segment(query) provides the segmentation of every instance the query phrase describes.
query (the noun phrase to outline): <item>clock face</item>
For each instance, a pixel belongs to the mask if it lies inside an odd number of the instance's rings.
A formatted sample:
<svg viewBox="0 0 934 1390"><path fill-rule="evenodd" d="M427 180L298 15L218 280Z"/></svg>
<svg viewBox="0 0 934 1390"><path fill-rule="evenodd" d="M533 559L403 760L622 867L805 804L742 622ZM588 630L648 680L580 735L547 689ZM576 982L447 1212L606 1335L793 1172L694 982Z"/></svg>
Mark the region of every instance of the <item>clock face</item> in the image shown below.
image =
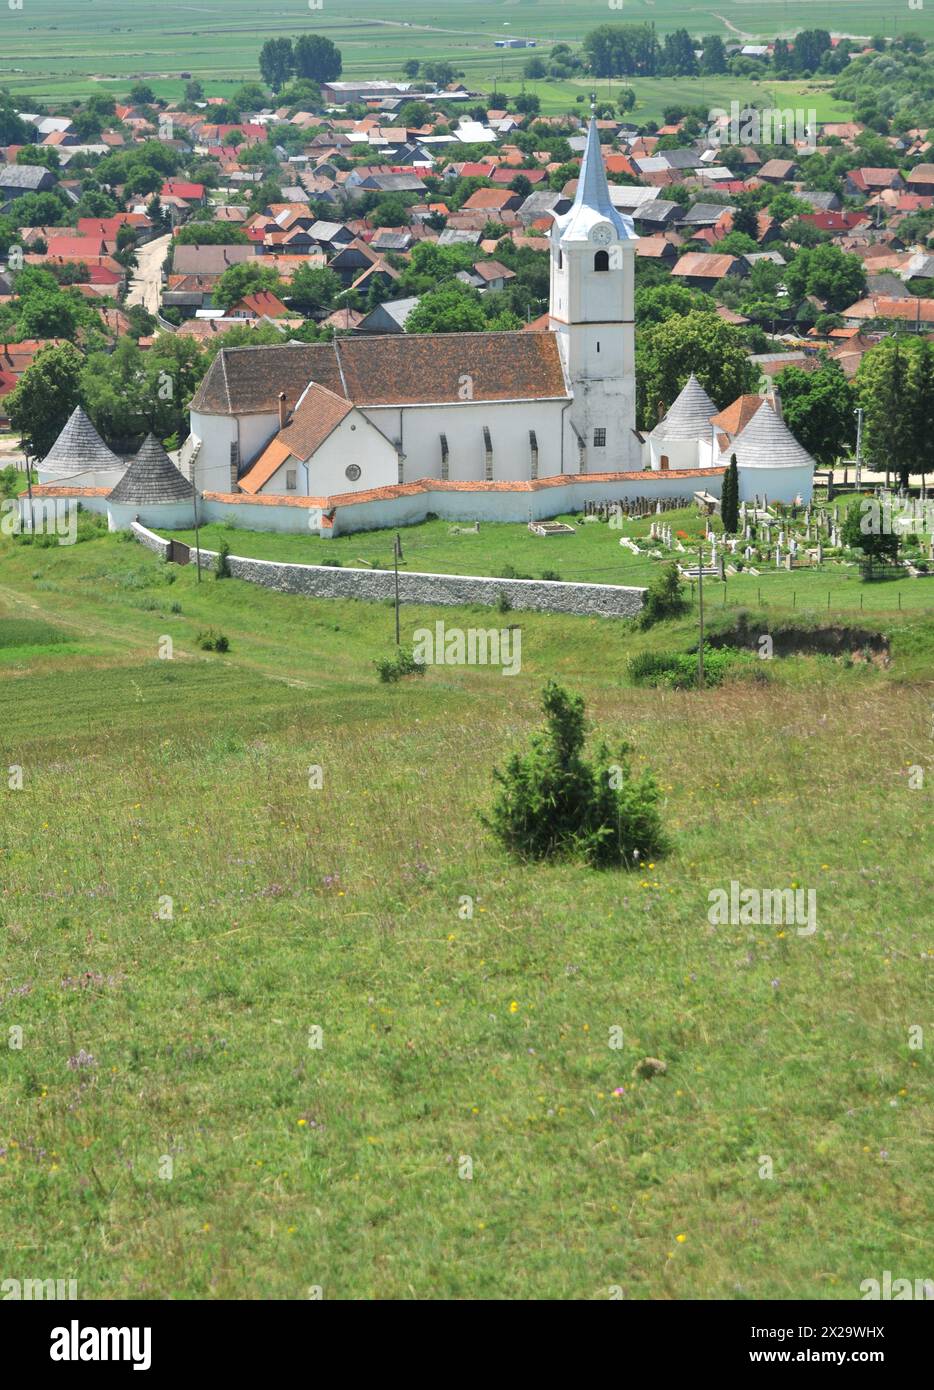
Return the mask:
<svg viewBox="0 0 934 1390"><path fill-rule="evenodd" d="M609 223L598 223L592 230L591 235L591 240L596 244L602 246L608 245L614 238L614 233L613 229Z"/></svg>

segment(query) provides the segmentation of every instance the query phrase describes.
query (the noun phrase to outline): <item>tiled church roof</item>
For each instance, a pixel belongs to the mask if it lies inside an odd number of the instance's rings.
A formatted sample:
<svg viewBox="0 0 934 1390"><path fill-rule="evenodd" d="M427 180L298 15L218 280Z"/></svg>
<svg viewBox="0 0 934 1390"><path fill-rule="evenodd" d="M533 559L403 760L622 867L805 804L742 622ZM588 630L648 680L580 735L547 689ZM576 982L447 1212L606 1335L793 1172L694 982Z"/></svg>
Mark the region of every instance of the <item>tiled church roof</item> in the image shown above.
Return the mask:
<svg viewBox="0 0 934 1390"><path fill-rule="evenodd" d="M192 403L192 411L208 414L274 413L277 409L280 390L292 406L312 381L359 406L422 404L454 404L471 401L568 399L568 392L554 333L482 332L441 334L407 334L337 339L328 344L243 347L219 351Z"/></svg>

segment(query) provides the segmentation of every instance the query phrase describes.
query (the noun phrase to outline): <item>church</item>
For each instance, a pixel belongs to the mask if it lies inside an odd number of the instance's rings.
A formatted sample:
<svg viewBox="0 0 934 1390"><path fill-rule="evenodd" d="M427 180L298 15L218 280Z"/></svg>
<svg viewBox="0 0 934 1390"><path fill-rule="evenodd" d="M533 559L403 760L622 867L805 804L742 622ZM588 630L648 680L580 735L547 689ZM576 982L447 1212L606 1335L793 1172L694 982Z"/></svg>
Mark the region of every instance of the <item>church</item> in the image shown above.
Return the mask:
<svg viewBox="0 0 934 1390"><path fill-rule="evenodd" d="M550 300L547 327L511 332L336 337L332 342L221 349L190 405L190 434L179 456L177 468L203 501L205 516L259 529L316 531L324 535L418 521L431 514L456 520L530 521L582 509L588 500L690 498L696 490L718 496L729 457L737 455L742 500L809 501L815 464L783 423L777 398L744 397L720 412L693 376L658 425L645 436L636 429L634 286L635 233L632 221L613 206L595 121L591 121L575 199L568 211L554 217L550 238ZM40 468L41 483L62 483L53 452ZM91 464L82 477L86 486L114 482L112 467L98 480Z"/></svg>

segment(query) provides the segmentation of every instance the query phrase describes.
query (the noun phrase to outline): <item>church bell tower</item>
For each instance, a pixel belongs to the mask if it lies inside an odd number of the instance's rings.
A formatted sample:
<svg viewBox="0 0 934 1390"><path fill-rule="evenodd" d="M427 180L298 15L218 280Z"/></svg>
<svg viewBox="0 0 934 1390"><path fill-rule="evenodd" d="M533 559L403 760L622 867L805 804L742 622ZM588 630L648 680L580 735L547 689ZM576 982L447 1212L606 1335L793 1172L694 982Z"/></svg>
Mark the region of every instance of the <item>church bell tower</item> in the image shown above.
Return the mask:
<svg viewBox="0 0 934 1390"><path fill-rule="evenodd" d="M560 350L574 401L568 413L577 460L567 471L604 472L640 470L642 447L635 433L634 299L634 257L637 238L631 218L620 213L612 204L595 119L592 115L574 205L555 219L551 230L550 327L557 335Z"/></svg>

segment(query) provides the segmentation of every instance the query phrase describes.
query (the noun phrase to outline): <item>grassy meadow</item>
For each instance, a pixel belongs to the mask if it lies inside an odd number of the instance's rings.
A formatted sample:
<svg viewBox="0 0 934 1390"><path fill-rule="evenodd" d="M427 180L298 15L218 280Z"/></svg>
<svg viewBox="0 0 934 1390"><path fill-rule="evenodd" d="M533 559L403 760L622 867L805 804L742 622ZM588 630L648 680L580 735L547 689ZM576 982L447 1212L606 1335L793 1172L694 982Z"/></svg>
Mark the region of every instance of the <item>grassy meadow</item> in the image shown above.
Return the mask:
<svg viewBox="0 0 934 1390"><path fill-rule="evenodd" d="M894 35L901 28L934 37L934 19L930 10L880 12L869 0L818 0L817 5L790 0L776 7L753 0L729 0L703 14L682 0L628 0L623 11L611 9L601 0L449 0L440 9L434 0L409 0L402 19L396 0L324 0L314 9L298 0L276 0L264 5L258 22L255 0L203 0L195 7L173 0L152 7L141 0L26 0L21 9L0 8L0 80L16 97L51 102L80 98L102 89L122 97L137 78L146 77L158 95L175 99L183 93L182 71L201 79L209 95L229 95L242 80L258 78L257 55L265 38L315 31L330 37L342 51L345 78L400 77L406 59L447 59L464 72L467 85L489 91L495 82L506 91L518 91L528 51L495 49L497 37L534 37L545 52L557 40L578 44L589 30L600 23L653 21L661 34L684 25L693 34L718 33L726 39L755 39L817 26L839 33ZM757 84L726 78L720 83L687 79L657 79L635 83L639 99L636 117L656 119L665 103L687 99L719 105L757 93ZM840 113L822 84L809 84L805 103L798 102L794 84L771 83L775 104L816 105L820 120ZM567 110L589 83L529 83L542 97L544 111Z"/></svg>
<svg viewBox="0 0 934 1390"><path fill-rule="evenodd" d="M891 638L889 668L817 656L758 663L705 693L636 689L626 673L633 652L689 648L693 617L643 632L619 621L470 610L403 609L403 635L436 618L466 627L521 624L522 673L445 666L391 687L378 683L372 661L393 651L393 611L380 604L307 601L165 565L130 541L106 535L49 550L0 537L0 1015L0 1227L4 1277L77 1278L80 1298L580 1298L855 1298L863 1278L929 1276L930 1048L912 1049L910 1029L926 1021L932 959L930 789L911 790L907 768L931 765L931 616L917 610L866 615ZM672 850L634 874L508 862L478 819L492 798L491 774L539 723L539 690L549 676L584 694L595 732L658 774ZM818 932L709 924L707 894L734 878L746 885L816 889ZM202 652L196 638L208 626L230 638L228 655ZM635 1070L645 1056L663 1060L666 1073L641 1081ZM7 789L6 768L22 768L22 790Z"/></svg>

